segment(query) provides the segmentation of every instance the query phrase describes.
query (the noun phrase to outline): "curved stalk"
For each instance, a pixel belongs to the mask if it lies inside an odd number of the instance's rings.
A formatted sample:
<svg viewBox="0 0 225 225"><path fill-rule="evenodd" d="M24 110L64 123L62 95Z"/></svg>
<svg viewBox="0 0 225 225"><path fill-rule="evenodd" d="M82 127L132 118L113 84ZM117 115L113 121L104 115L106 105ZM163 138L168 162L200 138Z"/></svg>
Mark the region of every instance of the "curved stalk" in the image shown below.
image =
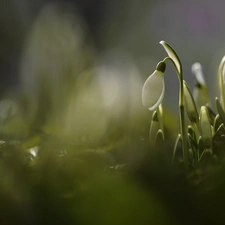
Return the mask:
<svg viewBox="0 0 225 225"><path fill-rule="evenodd" d="M178 69L176 64L172 58L171 57L167 57L162 61L166 62L166 60L170 60L173 64L175 66L179 82L180 89L179 96L179 108L180 124L181 132L182 146L184 162L184 165L187 170L188 167L188 157L187 142L185 126L185 118L184 101L184 94L183 79L183 75L181 63L179 61L180 67L179 69ZM178 60L179 59L175 52L174 53Z"/></svg>

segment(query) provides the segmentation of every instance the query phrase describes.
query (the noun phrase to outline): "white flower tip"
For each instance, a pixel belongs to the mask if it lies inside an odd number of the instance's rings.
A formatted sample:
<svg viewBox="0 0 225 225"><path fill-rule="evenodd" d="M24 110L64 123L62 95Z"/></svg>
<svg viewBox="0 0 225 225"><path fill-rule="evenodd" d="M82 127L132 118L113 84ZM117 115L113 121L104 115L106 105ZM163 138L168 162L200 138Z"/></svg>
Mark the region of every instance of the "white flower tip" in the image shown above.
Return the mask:
<svg viewBox="0 0 225 225"><path fill-rule="evenodd" d="M158 42L162 45L166 43L164 40L160 40L162 41Z"/></svg>
<svg viewBox="0 0 225 225"><path fill-rule="evenodd" d="M206 106L202 106L200 109L200 119L203 123L203 121L206 122L206 120L208 124L209 123L209 119L208 110Z"/></svg>
<svg viewBox="0 0 225 225"><path fill-rule="evenodd" d="M197 62L193 64L192 67L192 72L195 73L197 71L202 69L202 67L200 63L198 62Z"/></svg>
<svg viewBox="0 0 225 225"><path fill-rule="evenodd" d="M203 74L202 65L199 63L197 62L193 64L192 67L192 72L195 76L196 79L199 84L204 85L205 85L204 75Z"/></svg>
<svg viewBox="0 0 225 225"><path fill-rule="evenodd" d="M206 106L201 106L200 110L202 113L206 113L206 109L207 111Z"/></svg>

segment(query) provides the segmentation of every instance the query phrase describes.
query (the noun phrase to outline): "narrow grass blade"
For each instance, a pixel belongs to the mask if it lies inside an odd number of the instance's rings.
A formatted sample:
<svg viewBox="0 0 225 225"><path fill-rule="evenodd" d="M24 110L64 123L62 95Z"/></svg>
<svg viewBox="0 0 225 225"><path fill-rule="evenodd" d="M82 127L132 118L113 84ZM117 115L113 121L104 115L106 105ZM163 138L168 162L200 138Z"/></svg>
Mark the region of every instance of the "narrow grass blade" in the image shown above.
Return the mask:
<svg viewBox="0 0 225 225"><path fill-rule="evenodd" d="M197 151L198 147L193 139L189 133L188 135L188 142L190 147L192 151L194 162L197 162L198 160L198 155Z"/></svg>
<svg viewBox="0 0 225 225"><path fill-rule="evenodd" d="M189 125L188 128L188 134L189 134L191 138L194 143L194 144L197 149L198 145L196 135L193 127Z"/></svg>
<svg viewBox="0 0 225 225"><path fill-rule="evenodd" d="M207 149L205 149L201 155L199 161L201 161L201 163L206 163L206 165L208 165L214 161L213 156L211 150Z"/></svg>
<svg viewBox="0 0 225 225"><path fill-rule="evenodd" d="M157 150L156 154L157 154L158 159L161 160L165 159L167 157L166 153L167 154L165 150L164 135L162 130L160 129L159 129L156 135L154 145Z"/></svg>
<svg viewBox="0 0 225 225"><path fill-rule="evenodd" d="M156 135L155 140L155 146L162 145L160 144L164 143L164 139L165 141L163 131L160 129L159 129Z"/></svg>
<svg viewBox="0 0 225 225"><path fill-rule="evenodd" d="M194 163L198 161L198 144L195 132L193 127L189 125L188 128L188 142L190 147L191 147L193 155L194 162L192 163Z"/></svg>
<svg viewBox="0 0 225 225"><path fill-rule="evenodd" d="M219 114L217 114L214 120L214 123L213 126L216 133L218 129L221 125L222 123L222 119L221 121Z"/></svg>
<svg viewBox="0 0 225 225"><path fill-rule="evenodd" d="M202 154L205 148L204 147L203 141L201 135L198 140L198 157L200 161L200 159Z"/></svg>
<svg viewBox="0 0 225 225"><path fill-rule="evenodd" d="M173 164L178 151L181 150L182 145L182 141L181 136L182 135L178 134L174 147L172 159L172 164Z"/></svg>
<svg viewBox="0 0 225 225"><path fill-rule="evenodd" d="M152 118L150 126L149 137L150 142L153 143L155 142L156 135L158 131L160 128L160 124L158 120L158 116L157 111L154 111L152 115Z"/></svg>
<svg viewBox="0 0 225 225"><path fill-rule="evenodd" d="M215 121L216 114L211 107L207 104L205 105L208 110L208 113L211 125L215 124L214 123L214 119Z"/></svg>

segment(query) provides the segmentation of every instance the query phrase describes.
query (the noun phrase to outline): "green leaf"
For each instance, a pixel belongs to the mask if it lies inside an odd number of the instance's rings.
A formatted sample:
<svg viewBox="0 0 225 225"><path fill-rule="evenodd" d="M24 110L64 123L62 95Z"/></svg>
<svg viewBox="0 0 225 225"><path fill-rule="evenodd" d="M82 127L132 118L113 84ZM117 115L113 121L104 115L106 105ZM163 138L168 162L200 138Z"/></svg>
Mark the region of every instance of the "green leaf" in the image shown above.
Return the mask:
<svg viewBox="0 0 225 225"><path fill-rule="evenodd" d="M216 107L221 119L224 125L225 123L225 113L222 107L218 98L215 99L216 103Z"/></svg>
<svg viewBox="0 0 225 225"><path fill-rule="evenodd" d="M163 117L163 108L161 103L157 109L158 120L160 125L160 129L164 132Z"/></svg>
<svg viewBox="0 0 225 225"><path fill-rule="evenodd" d="M213 156L211 150L207 149L205 149L201 155L199 161L203 161L207 164L208 164L214 161L213 158Z"/></svg>
<svg viewBox="0 0 225 225"><path fill-rule="evenodd" d="M217 131L221 125L222 123L222 121L219 115L220 114L217 114L214 120L213 126L216 133Z"/></svg>
<svg viewBox="0 0 225 225"><path fill-rule="evenodd" d="M150 128L149 135L149 139L151 143L154 143L156 136L157 133L160 128L160 123L159 123L157 111L155 110L152 115L152 118Z"/></svg>
<svg viewBox="0 0 225 225"><path fill-rule="evenodd" d="M225 127L222 123L219 128L217 130L214 136L213 137L213 153L219 157L220 158L224 158L225 154L224 145L225 147Z"/></svg>
<svg viewBox="0 0 225 225"><path fill-rule="evenodd" d="M199 116L197 110L196 105L191 92L187 83L185 82L187 81L183 81L184 87L184 91L185 107L186 105L185 110L186 108L187 115L189 119L192 123L198 124Z"/></svg>
<svg viewBox="0 0 225 225"><path fill-rule="evenodd" d="M172 163L174 163L175 157L176 156L178 151L181 149L182 143L181 135L179 134L178 134L174 147L172 159Z"/></svg>
<svg viewBox="0 0 225 225"><path fill-rule="evenodd" d="M198 144L195 132L192 126L189 125L188 128L188 134L190 137L194 145L195 149L199 148L198 147Z"/></svg>
<svg viewBox="0 0 225 225"><path fill-rule="evenodd" d="M182 69L180 60L173 48L167 43L168 42L163 41L158 42L163 46L169 57L171 58L175 65L176 69L179 74L181 74Z"/></svg>
<svg viewBox="0 0 225 225"><path fill-rule="evenodd" d="M196 163L198 160L198 152L197 154L198 147L195 142L193 138L192 138L190 134L188 134L188 142L192 150L193 156L193 157Z"/></svg>
<svg viewBox="0 0 225 225"><path fill-rule="evenodd" d="M224 87L225 83L224 76L224 70L225 66L224 68L225 62L225 56L224 56L221 61L219 67L218 71L219 85L221 97L223 107L225 107L225 92Z"/></svg>
<svg viewBox="0 0 225 225"><path fill-rule="evenodd" d="M198 144L199 148L198 146L199 152L199 156L202 155L203 152L205 148L204 149L204 145L201 135L198 140ZM200 158L201 158L201 157L200 156Z"/></svg>
<svg viewBox="0 0 225 225"><path fill-rule="evenodd" d="M214 136L214 137L218 136L225 135L225 128L224 124L221 124L217 130Z"/></svg>
<svg viewBox="0 0 225 225"><path fill-rule="evenodd" d="M204 148L205 149L211 149L212 147L212 131L207 108L204 106L202 106L200 112L200 121L199 126L200 124L200 130L203 142Z"/></svg>
<svg viewBox="0 0 225 225"><path fill-rule="evenodd" d="M164 144L164 139L165 141L163 131L160 129L159 129L156 135L155 140L155 144L156 146L161 145L162 145L163 142Z"/></svg>
<svg viewBox="0 0 225 225"><path fill-rule="evenodd" d="M214 119L215 121L216 114L211 107L207 104L205 105L208 110L208 113L211 125L215 124L214 123Z"/></svg>

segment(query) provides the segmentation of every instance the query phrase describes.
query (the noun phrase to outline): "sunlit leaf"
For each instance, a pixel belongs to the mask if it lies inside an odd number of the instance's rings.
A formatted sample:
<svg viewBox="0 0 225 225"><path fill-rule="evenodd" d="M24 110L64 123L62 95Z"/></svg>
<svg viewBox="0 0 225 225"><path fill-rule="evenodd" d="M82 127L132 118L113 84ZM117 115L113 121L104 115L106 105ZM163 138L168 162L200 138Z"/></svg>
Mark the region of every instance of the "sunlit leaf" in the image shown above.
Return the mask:
<svg viewBox="0 0 225 225"><path fill-rule="evenodd" d="M180 74L181 72L181 63L179 59L179 58L176 53L173 49L168 43L164 41L160 41L159 43L163 46L169 57L171 58L175 65L178 73Z"/></svg>

